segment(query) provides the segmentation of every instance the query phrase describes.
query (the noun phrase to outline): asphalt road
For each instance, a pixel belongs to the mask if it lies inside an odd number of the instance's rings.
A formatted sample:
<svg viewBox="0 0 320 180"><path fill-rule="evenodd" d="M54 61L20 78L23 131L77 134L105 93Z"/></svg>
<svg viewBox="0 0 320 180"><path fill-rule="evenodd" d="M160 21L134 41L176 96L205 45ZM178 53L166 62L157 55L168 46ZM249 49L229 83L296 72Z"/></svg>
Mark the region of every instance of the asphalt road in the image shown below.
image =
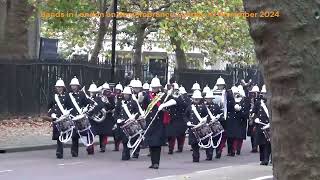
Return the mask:
<svg viewBox="0 0 320 180"><path fill-rule="evenodd" d="M108 145L106 153L101 153L96 149L95 155L87 155L84 148L80 148L79 157L75 158L71 157L69 148L64 148L64 159L55 159L55 150L45 150L26 152L0 154L0 180L93 180L100 180L104 179L113 180L143 180L147 179L162 180L217 180L272 180L272 166L260 166L259 161L258 154L251 154L248 140L244 145L241 156L231 157L225 156L225 151L222 159L210 161L205 161L205 151L201 151L201 156L200 163L193 163L191 154L188 145L183 153L176 153L172 155L167 155L168 148L163 146L160 166L159 170L149 169L150 159L147 155L148 149L141 150L139 159L135 159L128 161L121 161L121 152L111 152L112 145Z"/></svg>

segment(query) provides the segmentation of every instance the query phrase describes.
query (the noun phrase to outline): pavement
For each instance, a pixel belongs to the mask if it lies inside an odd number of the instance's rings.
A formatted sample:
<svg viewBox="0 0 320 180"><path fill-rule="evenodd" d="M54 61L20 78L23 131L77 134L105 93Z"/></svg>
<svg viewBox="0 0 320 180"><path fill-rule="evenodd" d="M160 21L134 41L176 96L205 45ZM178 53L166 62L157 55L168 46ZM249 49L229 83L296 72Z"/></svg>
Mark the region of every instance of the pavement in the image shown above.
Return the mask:
<svg viewBox="0 0 320 180"><path fill-rule="evenodd" d="M57 180L97 180L103 179L128 180L199 180L272 180L272 166L259 166L259 154L255 153L250 153L250 143L248 139L244 144L242 152L240 156L233 157L229 157L224 153L221 159L215 159L212 161L205 161L205 151L201 151L200 163L192 163L192 154L188 145L183 153L175 153L172 155L168 155L168 148L163 146L162 150L160 168L157 170L147 168L150 164L150 157L147 156L149 150L145 149L141 150L139 159L133 159L129 161L121 161L121 152L112 152L113 144L108 144L106 153L100 153L96 147L94 155L87 155L85 149L81 147L79 153L79 157L75 158L71 157L70 148L64 148L64 159L55 159L55 149L50 149L34 151L28 151L0 154L0 179L3 180Z"/></svg>
<svg viewBox="0 0 320 180"><path fill-rule="evenodd" d="M28 151L41 150L52 149L56 148L56 141L51 140L52 136L50 134L48 135L31 135L17 136L13 136L4 140L0 140L0 153L6 153L19 152ZM110 144L114 144L112 143L114 142L112 137L108 138ZM69 147L71 146L71 141L70 141L64 146ZM96 144L99 141L97 136L95 139ZM84 146L80 143L79 142L80 146Z"/></svg>

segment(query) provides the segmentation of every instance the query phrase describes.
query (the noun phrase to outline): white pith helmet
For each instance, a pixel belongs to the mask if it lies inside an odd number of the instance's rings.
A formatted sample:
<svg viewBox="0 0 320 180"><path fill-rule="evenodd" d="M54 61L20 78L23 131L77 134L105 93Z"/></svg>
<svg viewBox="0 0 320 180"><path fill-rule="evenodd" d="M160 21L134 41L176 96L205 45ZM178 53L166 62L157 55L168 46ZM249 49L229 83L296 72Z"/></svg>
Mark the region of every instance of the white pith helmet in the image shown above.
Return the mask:
<svg viewBox="0 0 320 180"><path fill-rule="evenodd" d="M131 88L127 86L127 88L126 86L122 92L122 94L130 94L131 96L132 93Z"/></svg>
<svg viewBox="0 0 320 180"><path fill-rule="evenodd" d="M255 87L254 85L250 91L251 92L260 92L260 90L258 86L256 84Z"/></svg>
<svg viewBox="0 0 320 180"><path fill-rule="evenodd" d="M213 92L211 90L207 92L205 96L205 98L214 98Z"/></svg>
<svg viewBox="0 0 320 180"><path fill-rule="evenodd" d="M89 88L88 91L91 92L98 92L98 89L95 83L92 83Z"/></svg>
<svg viewBox="0 0 320 180"><path fill-rule="evenodd" d="M200 90L195 90L193 93L192 98L195 99L202 99L203 98Z"/></svg>
<svg viewBox="0 0 320 180"><path fill-rule="evenodd" d="M197 82L195 83L194 83L191 89L192 90L201 90L200 86Z"/></svg>
<svg viewBox="0 0 320 180"><path fill-rule="evenodd" d="M55 87L65 87L64 81L60 78L56 81Z"/></svg>
<svg viewBox="0 0 320 180"><path fill-rule="evenodd" d="M207 85L206 85L203 90L203 93L206 93L210 91L210 87Z"/></svg>
<svg viewBox="0 0 320 180"><path fill-rule="evenodd" d="M144 89L142 90L149 90L150 89L150 85L148 83L144 83L142 88Z"/></svg>
<svg viewBox="0 0 320 180"><path fill-rule="evenodd" d="M71 80L70 85L76 85L80 86L80 85L79 81L76 76L73 76L75 77Z"/></svg>
<svg viewBox="0 0 320 180"><path fill-rule="evenodd" d="M216 84L217 85L226 85L225 82L225 81L221 76L217 79Z"/></svg>
<svg viewBox="0 0 320 180"><path fill-rule="evenodd" d="M267 85L263 85L261 89L261 93L267 93L266 86Z"/></svg>
<svg viewBox="0 0 320 180"><path fill-rule="evenodd" d="M182 94L186 94L187 93L184 87L182 85L179 89L179 93Z"/></svg>
<svg viewBox="0 0 320 180"><path fill-rule="evenodd" d="M123 91L123 87L120 82L116 85L115 89L122 91Z"/></svg>
<svg viewBox="0 0 320 180"><path fill-rule="evenodd" d="M162 86L158 77L156 75L152 80L150 86L151 88L162 87Z"/></svg>
<svg viewBox="0 0 320 180"><path fill-rule="evenodd" d="M142 88L142 84L140 80L138 78L136 81L135 79L132 83L131 85L130 83L131 87L136 88Z"/></svg>

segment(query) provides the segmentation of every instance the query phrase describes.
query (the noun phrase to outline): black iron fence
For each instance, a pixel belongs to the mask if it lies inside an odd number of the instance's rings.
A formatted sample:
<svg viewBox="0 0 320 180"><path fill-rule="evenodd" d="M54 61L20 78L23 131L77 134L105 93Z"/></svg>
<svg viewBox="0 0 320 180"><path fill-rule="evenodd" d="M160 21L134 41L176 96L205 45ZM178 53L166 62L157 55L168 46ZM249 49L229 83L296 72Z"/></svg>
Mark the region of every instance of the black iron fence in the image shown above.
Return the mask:
<svg viewBox="0 0 320 180"><path fill-rule="evenodd" d="M52 63L35 61L22 61L8 62L0 61L0 82L1 86L0 95L0 114L7 114L22 115L46 112L48 104L51 100L56 80L61 77L65 81L66 87L73 77L77 76L82 86L86 86L88 88L93 81L99 85L103 84L106 81L111 82L111 64L93 64L82 62L73 63L67 62ZM125 77L123 66L117 65L115 75L115 82L120 82L124 83Z"/></svg>
<svg viewBox="0 0 320 180"><path fill-rule="evenodd" d="M212 89L215 84L217 79L221 76L225 81L228 89L237 84L243 79L247 81L251 78L253 82L261 87L263 84L263 78L261 72L259 68L255 66L249 66L245 67L228 65L225 70L203 70L189 69L175 70L174 77L177 82L185 87L187 91L189 91L194 83L197 82L199 83L201 87L203 87L207 85Z"/></svg>

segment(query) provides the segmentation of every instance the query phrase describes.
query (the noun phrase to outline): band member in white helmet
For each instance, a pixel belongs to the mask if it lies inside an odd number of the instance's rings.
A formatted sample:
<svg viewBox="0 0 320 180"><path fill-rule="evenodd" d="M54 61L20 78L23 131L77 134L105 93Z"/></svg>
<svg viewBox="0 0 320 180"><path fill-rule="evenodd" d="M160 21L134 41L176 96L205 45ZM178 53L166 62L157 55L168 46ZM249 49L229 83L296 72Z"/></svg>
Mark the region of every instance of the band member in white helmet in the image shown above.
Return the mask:
<svg viewBox="0 0 320 180"><path fill-rule="evenodd" d="M270 158L271 154L270 131L270 120L269 111L267 107L267 103L266 94L267 93L265 85L262 86L261 92L260 101L257 101L252 111L254 113L254 117L255 121L254 125L256 129L256 134L255 132L256 138L256 143L259 147L260 155L260 161L261 161L260 165L268 165L269 163Z"/></svg>
<svg viewBox="0 0 320 180"><path fill-rule="evenodd" d="M145 143L149 146L151 157L151 163L152 165L148 168L158 169L159 167L161 151L161 146L165 145L167 140L166 137L165 123L168 122L169 114L167 111L163 111L171 106L176 105L176 101L170 96L171 92L163 93L160 91L162 86L159 79L156 77L152 79L151 84L152 91L144 98L143 103L147 114L149 111L149 114L146 118L148 128L145 135Z"/></svg>
<svg viewBox="0 0 320 180"><path fill-rule="evenodd" d="M120 127L116 123L113 128L114 147L114 150L112 151L119 151L119 147L121 142L121 131ZM123 98L123 93L122 95L123 88L122 84L119 82L116 86L114 90L114 95L115 105L119 104L118 103L119 101L120 103Z"/></svg>
<svg viewBox="0 0 320 180"><path fill-rule="evenodd" d="M176 82L172 84L173 90L172 96L177 103L177 105L172 107L171 107L169 112L170 114L170 119L169 123L166 128L167 132L168 139L169 145L169 150L168 154L173 154L174 149L176 140L177 140L178 144L178 148L177 152L182 152L183 150L184 143L185 139L185 133L187 129L187 127L186 123L183 118L186 109L189 104L188 103L180 94L179 91L179 86Z"/></svg>
<svg viewBox="0 0 320 180"><path fill-rule="evenodd" d="M227 140L226 127L227 108L226 88L226 84L224 79L220 76L217 80L213 90L214 99L214 103L219 105L224 114L220 120L220 122L223 127L225 131L222 134L222 138L220 144L216 150L216 157L217 159L221 158L221 155L225 146Z"/></svg>
<svg viewBox="0 0 320 180"><path fill-rule="evenodd" d="M135 118L135 119L141 116L137 103L132 99L132 91L130 87L125 87L122 93L123 97L122 99L117 102L115 113L115 117L117 120L118 127L119 127L123 126L126 120ZM130 150L127 145L127 144L129 140L125 134L120 128L121 135L121 139L123 143L122 160L129 160L130 158ZM131 139L134 143L137 139L137 137ZM129 116L137 114L135 117L129 117Z"/></svg>
<svg viewBox="0 0 320 180"><path fill-rule="evenodd" d="M200 158L200 147L198 143L199 143L196 137L192 132L191 129L192 125L197 125L201 122L203 121L207 121L208 112L204 103L201 102L202 98L203 100L202 94L200 90L194 90L193 92L192 99L192 103L187 107L184 118L189 128L189 145L191 145L192 151L193 162L199 162ZM211 154L212 148L208 148L206 151L207 158L205 159L209 160L212 159L212 151Z"/></svg>
<svg viewBox="0 0 320 180"><path fill-rule="evenodd" d="M53 121L54 121L63 115L69 105L66 103L68 103L67 98L65 91L65 86L64 82L61 78L56 82L55 87L55 89L56 93L55 93L53 101L52 100L48 107L49 108L48 112L48 116L52 118ZM54 123L53 123L52 140L56 140L57 144L56 152L56 156L58 159L62 159L63 157L63 144L59 139L60 133L58 129Z"/></svg>
<svg viewBox="0 0 320 180"><path fill-rule="evenodd" d="M196 89L197 90L201 91L201 88L199 83L197 82L195 82L192 87L191 90L193 93Z"/></svg>
<svg viewBox="0 0 320 180"><path fill-rule="evenodd" d="M80 91L80 85L79 81L76 76L71 80L70 84L71 90L67 96L70 107L67 109L71 109L72 107L71 115L74 116L80 115L82 113L82 109L84 109L89 103L89 102L85 95L83 91ZM74 132L74 137L73 135L72 140L71 153L73 157L77 157L78 156L79 144L79 135L75 133Z"/></svg>
<svg viewBox="0 0 320 180"><path fill-rule="evenodd" d="M212 114L213 116L217 117L219 122L222 123L224 123L223 112L219 104L217 104L212 100L214 100L214 96L212 91L211 90L207 92L205 96L205 105L207 106L207 110L209 110ZM212 160L213 153L213 149L207 149L207 160ZM213 140L214 144L217 144L219 137L217 136L218 137L214 137ZM219 153L216 149L216 156L220 156L222 155L217 153Z"/></svg>
<svg viewBox="0 0 320 180"><path fill-rule="evenodd" d="M240 155L243 141L246 137L247 119L247 115L249 112L249 107L247 103L241 95L238 88L235 86L233 86L230 91L227 92L227 101L228 114L226 122L227 135L228 139L227 141L228 145L228 156L235 156L235 154Z"/></svg>
<svg viewBox="0 0 320 180"><path fill-rule="evenodd" d="M105 152L106 147L105 138L109 135L110 137L111 133L111 129L113 126L114 122L109 122L113 120L113 119L108 118L107 115L109 113L113 110L115 105L114 104L113 100L103 95L101 96L100 97L97 93L99 92L97 87L94 83L92 84L91 84L88 91L90 92L90 98L89 96L91 106L93 107L91 111L88 112L88 116L90 121L90 123L93 129L94 134L99 136L100 153L101 152ZM92 145L87 148L89 154L94 154L94 146Z"/></svg>
<svg viewBox="0 0 320 180"><path fill-rule="evenodd" d="M253 153L257 153L258 151L257 146L255 140L255 135L256 129L254 127L254 115L255 115L253 111L255 106L256 102L260 100L259 96L260 90L258 86L256 85L252 87L253 88L249 91L250 105L250 112L248 125L247 136L249 136L250 137L252 150L250 151Z"/></svg>
<svg viewBox="0 0 320 180"><path fill-rule="evenodd" d="M108 137L113 137L116 142L120 138L113 135L115 135L113 131L114 127L116 124L116 120L113 116L115 105L115 96L111 89L109 84L107 82L102 85L103 89L102 94L102 98L106 100L104 100L105 108L107 111L104 127L103 133L101 136L102 140L103 138L102 145L105 147L108 143ZM116 143L114 143L115 146L114 151L118 149L118 144ZM102 152L104 152L103 149Z"/></svg>

